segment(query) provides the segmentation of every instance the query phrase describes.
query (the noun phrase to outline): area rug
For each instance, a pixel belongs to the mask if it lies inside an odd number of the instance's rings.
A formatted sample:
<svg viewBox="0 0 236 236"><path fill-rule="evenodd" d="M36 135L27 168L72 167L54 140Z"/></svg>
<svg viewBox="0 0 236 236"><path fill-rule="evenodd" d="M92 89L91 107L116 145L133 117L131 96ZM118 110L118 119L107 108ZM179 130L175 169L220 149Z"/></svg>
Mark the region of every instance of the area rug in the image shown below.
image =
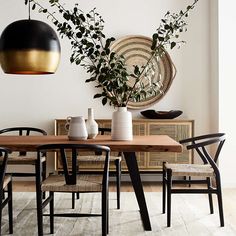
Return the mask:
<svg viewBox="0 0 236 236"><path fill-rule="evenodd" d="M219 219L216 199L214 199L215 207L215 214L210 216L207 196L201 195L177 195L173 196L172 205L172 227L166 228L166 215L161 213L161 193L157 193L151 192L145 193L147 203L152 227L152 231L144 231L142 225L135 195L131 192L127 193L121 192L121 210L116 210L116 202L115 193L110 193L109 227L109 236L122 236L161 235L159 236L168 235L178 236L193 235L221 235L236 235L236 231L235 212L230 212L225 215L226 227L219 227ZM29 192L14 192L14 235L25 236L30 236L37 235L37 227L36 208L35 193ZM85 236L90 236L101 235L101 217L77 218L63 218L59 217L55 219L55 235L60 236L74 236L78 235ZM81 198L76 201L76 210L71 210L71 194L61 193L55 194L55 211L60 212L77 211L85 213L99 213L101 204L100 199L100 194L81 194ZM3 235L8 235L8 223L7 210L4 209L3 216L3 221L2 225ZM44 234L49 236L49 221L48 217L44 217Z"/></svg>

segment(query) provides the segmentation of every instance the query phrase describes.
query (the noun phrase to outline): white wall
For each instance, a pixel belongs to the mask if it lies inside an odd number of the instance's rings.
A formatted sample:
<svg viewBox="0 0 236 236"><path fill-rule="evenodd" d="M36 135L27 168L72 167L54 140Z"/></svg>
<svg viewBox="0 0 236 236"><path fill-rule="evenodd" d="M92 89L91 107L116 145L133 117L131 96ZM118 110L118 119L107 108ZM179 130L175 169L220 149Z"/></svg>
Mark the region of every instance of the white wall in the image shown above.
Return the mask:
<svg viewBox="0 0 236 236"><path fill-rule="evenodd" d="M61 39L62 53L60 67L55 75L31 76L8 75L0 71L0 84L1 88L0 97L1 104L0 123L0 129L7 126L26 125L38 126L45 129L50 133L53 133L53 120L56 118L64 118L70 115L82 115L87 116L87 108L92 106L95 110L95 118L111 118L113 108L108 106L102 106L101 101L92 99L95 91L91 83L85 85L84 80L89 77L84 70L78 66L69 64L70 48L70 43L65 39ZM210 25L211 21L210 12L210 0L200 0L193 12L190 15L188 19L189 24L187 32L183 35L181 39L186 40L187 44L178 49L169 52L177 69L177 75L167 95L160 101L149 109L162 110L178 109L183 110L182 118L195 119L195 134L202 134L211 131L217 131L215 127L211 127L211 123L218 117L218 114L210 115L211 101L209 95L212 89L210 82L211 80L211 61L210 50L211 46L210 39ZM131 34L135 34L151 36L159 24L160 20L167 11L179 12L193 1L187 0L182 1L176 0L150 0L146 1L138 0L121 0L117 1L103 0L79 1L82 9L88 10L96 7L103 17L105 21L106 34L117 38ZM0 0L0 33L10 23L16 20L27 18L27 8L24 4L24 1L14 0L8 1ZM32 18L44 21L50 23L45 16L34 11L32 14ZM74 0L64 0L67 6L73 6ZM139 111L133 111L133 118L139 117Z"/></svg>
<svg viewBox="0 0 236 236"><path fill-rule="evenodd" d="M220 113L219 121L220 129L227 133L227 138L225 146L223 150L223 156L221 159L220 166L223 176L223 182L225 186L236 187L236 180L234 175L235 171L236 161L236 140L235 135L236 131L235 114L235 108L234 103L236 99L236 94L235 87L236 89L235 69L236 65L235 60L236 51L235 42L236 34L235 27L236 17L235 13L236 3L234 0L223 1L225 0L219 0L219 75L220 81L219 86L220 90L219 103L219 115Z"/></svg>
<svg viewBox="0 0 236 236"><path fill-rule="evenodd" d="M219 69L218 71L219 66L218 57L219 59L218 53L219 55L218 44L219 44L218 39L218 0L210 0L210 22L209 26L210 38L210 45L209 47L211 59L210 57L210 79L209 84L210 90L209 94L210 104L209 110L210 108L210 130L217 131L219 130L219 101L218 103L219 97Z"/></svg>

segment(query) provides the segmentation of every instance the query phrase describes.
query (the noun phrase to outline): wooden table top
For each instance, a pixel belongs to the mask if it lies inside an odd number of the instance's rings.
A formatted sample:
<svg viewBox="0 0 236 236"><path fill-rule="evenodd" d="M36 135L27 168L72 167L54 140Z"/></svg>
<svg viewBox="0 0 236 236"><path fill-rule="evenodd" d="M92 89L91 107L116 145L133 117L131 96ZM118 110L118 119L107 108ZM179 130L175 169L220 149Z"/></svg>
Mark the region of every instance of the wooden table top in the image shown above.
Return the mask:
<svg viewBox="0 0 236 236"><path fill-rule="evenodd" d="M170 137L166 135L160 135L138 136L133 136L133 141L121 141L111 140L111 136L105 135L98 135L95 139L91 139L74 141L70 141L66 135L54 136L55 135L39 136L16 136L0 135L0 146L9 148L14 151L35 151L38 146L46 144L65 143L93 144L105 145L110 147L112 151L134 152L138 151L151 152L182 152L182 145Z"/></svg>

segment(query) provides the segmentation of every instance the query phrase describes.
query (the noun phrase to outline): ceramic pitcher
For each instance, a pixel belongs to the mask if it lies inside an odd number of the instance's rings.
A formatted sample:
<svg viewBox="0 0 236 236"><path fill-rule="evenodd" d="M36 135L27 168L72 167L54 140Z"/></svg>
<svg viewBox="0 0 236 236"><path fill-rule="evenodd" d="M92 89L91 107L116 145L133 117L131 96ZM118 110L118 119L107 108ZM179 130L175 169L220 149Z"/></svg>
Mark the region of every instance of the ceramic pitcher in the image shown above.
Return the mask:
<svg viewBox="0 0 236 236"><path fill-rule="evenodd" d="M66 122L65 127L68 132L68 136L69 140L83 140L87 139L88 135L84 118L85 117L81 116L74 117L68 116Z"/></svg>

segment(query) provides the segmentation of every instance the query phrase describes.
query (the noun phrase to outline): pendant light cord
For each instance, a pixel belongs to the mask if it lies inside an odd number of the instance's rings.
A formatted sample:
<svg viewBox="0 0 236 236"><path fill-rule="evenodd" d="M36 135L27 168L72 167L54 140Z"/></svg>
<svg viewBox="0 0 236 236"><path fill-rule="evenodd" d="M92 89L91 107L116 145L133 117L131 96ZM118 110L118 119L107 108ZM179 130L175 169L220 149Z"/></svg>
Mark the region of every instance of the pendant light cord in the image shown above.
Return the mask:
<svg viewBox="0 0 236 236"><path fill-rule="evenodd" d="M30 20L31 19L30 12L30 0L27 2L29 2L28 7L29 19Z"/></svg>

